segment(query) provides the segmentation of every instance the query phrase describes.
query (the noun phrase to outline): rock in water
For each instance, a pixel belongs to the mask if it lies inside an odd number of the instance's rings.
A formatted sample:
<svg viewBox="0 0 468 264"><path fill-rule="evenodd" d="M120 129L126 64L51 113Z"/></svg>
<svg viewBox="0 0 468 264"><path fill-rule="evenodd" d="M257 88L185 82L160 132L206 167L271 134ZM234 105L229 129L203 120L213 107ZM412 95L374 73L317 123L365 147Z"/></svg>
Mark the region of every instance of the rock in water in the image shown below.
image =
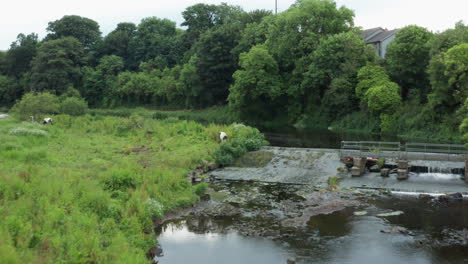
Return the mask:
<svg viewBox="0 0 468 264"><path fill-rule="evenodd" d="M455 202L462 201L463 199L463 195L460 193L449 193L451 194L446 194L438 197L438 201L441 202Z"/></svg>
<svg viewBox="0 0 468 264"><path fill-rule="evenodd" d="M382 233L389 234L400 234L409 235L413 235L409 230L403 227L398 226L394 226L387 229L381 230Z"/></svg>
<svg viewBox="0 0 468 264"><path fill-rule="evenodd" d="M404 212L402 211L393 211L395 212L385 213L379 214L376 216L381 217L396 216L398 216L404 214Z"/></svg>
<svg viewBox="0 0 468 264"><path fill-rule="evenodd" d="M362 216L367 215L367 211L357 211L353 213L355 214L353 215L358 216Z"/></svg>

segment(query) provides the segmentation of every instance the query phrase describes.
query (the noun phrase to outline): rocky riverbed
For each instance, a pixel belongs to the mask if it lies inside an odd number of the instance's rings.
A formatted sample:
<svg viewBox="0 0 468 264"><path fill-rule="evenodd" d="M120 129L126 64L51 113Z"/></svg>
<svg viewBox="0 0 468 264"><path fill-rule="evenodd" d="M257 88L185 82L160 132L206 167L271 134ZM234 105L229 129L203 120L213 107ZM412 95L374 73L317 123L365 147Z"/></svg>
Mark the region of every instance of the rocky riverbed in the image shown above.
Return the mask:
<svg viewBox="0 0 468 264"><path fill-rule="evenodd" d="M326 263L338 256L330 256L332 250L345 241L355 240L381 251L383 255L389 254L389 261L402 261L400 254L409 254L418 263L457 263L468 258L467 232L468 220L468 202L458 199L432 198L424 196L404 199L390 196L388 192L346 190L329 192L326 188L309 185L299 185L245 181L241 182L227 181L215 181L200 204L179 214L168 217L159 228L163 238L161 244L163 255L161 263L173 263L165 252L165 240L170 254L172 244L166 240L170 236L165 233L168 229L183 230L183 234L198 234L201 240L214 235L223 236L229 241L233 234L246 238L261 239L274 242L277 248L288 251L283 263L288 259L297 263ZM403 244L408 248L408 252L395 254ZM352 254L367 254L363 248L359 247ZM420 252L427 254L419 257L410 252ZM432 255L441 261L434 261L426 255ZM444 262L447 258L457 260L454 262ZM368 261L370 257L358 261Z"/></svg>

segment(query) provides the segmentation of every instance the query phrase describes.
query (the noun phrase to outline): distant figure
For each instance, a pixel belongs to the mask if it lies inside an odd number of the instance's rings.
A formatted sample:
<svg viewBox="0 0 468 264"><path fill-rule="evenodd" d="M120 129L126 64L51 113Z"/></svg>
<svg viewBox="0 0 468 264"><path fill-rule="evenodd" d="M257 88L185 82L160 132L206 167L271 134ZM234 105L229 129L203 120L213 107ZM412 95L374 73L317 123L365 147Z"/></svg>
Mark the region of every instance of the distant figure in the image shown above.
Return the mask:
<svg viewBox="0 0 468 264"><path fill-rule="evenodd" d="M43 123L44 124L52 124L53 122L52 118L44 118Z"/></svg>
<svg viewBox="0 0 468 264"><path fill-rule="evenodd" d="M34 116L30 116L32 124L33 123L36 122L34 120Z"/></svg>
<svg viewBox="0 0 468 264"><path fill-rule="evenodd" d="M224 132L220 132L220 138L221 142L227 140L228 138L226 133Z"/></svg>

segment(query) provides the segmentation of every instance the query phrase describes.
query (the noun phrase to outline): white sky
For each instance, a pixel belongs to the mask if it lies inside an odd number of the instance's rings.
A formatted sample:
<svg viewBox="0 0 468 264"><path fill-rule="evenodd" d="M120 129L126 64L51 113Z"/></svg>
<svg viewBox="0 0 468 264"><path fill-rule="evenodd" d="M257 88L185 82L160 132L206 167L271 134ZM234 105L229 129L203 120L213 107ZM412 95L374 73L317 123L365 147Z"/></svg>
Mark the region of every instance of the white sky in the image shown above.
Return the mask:
<svg viewBox="0 0 468 264"><path fill-rule="evenodd" d="M137 24L143 17L154 16L171 19L180 25L182 21L181 13L186 7L200 2L218 4L222 2L242 6L245 10L262 9L274 10L274 0L147 0L30 0L14 0L1 3L0 28L0 50L6 50L19 33L28 34L32 32L38 33L41 39L45 36L48 22L59 19L65 15L79 15L95 20L100 24L102 33L106 34L113 30L119 22L133 22ZM442 31L453 26L457 21L462 20L468 24L468 0L337 0L339 5L344 5L356 12L355 24L367 28L380 26L391 29L411 24L415 24L426 27L433 31ZM278 0L279 11L285 11L295 0Z"/></svg>

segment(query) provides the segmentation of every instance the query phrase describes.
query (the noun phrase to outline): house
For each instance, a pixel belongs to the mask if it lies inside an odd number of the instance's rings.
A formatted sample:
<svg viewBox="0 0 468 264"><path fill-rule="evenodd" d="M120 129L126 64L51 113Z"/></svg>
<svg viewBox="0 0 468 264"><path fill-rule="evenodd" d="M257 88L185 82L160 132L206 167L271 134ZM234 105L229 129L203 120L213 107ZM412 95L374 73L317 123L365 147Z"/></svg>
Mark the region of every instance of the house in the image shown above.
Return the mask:
<svg viewBox="0 0 468 264"><path fill-rule="evenodd" d="M390 43L395 39L395 35L398 30L399 29L389 30L379 27L375 28L369 29L363 31L361 35L361 37L366 43L367 44L372 45L375 47L376 53L379 57L383 58L385 57L387 48Z"/></svg>

